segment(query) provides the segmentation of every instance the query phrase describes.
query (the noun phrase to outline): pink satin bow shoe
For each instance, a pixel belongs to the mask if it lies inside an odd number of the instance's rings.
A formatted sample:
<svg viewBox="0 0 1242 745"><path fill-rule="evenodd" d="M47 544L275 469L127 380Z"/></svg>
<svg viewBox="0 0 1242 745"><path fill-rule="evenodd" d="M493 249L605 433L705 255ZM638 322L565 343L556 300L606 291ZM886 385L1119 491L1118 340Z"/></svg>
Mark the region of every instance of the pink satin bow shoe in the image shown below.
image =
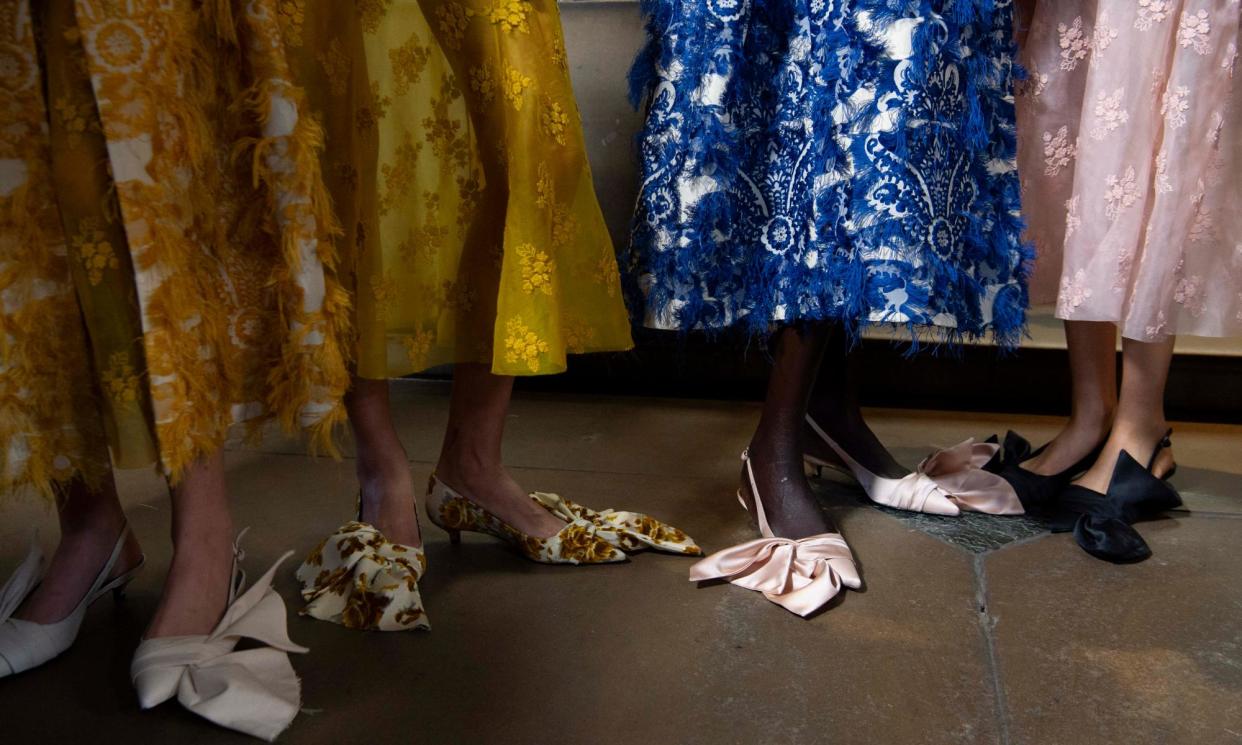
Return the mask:
<svg viewBox="0 0 1242 745"><path fill-rule="evenodd" d="M962 510L1001 515L1023 514L1023 508L1013 491L1003 479L982 469L999 450L998 445L967 440L954 447L937 451L923 460L915 471L901 478L886 478L873 473L856 461L821 428L809 415L807 421L811 428L841 459L872 501L896 509L957 517ZM808 455L804 458L810 465L840 470L839 466Z"/></svg>
<svg viewBox="0 0 1242 745"><path fill-rule="evenodd" d="M796 540L775 536L766 518L747 451L742 454L754 499L755 515L762 537L715 553L696 563L690 570L690 581L726 580L732 584L763 593L768 600L804 618L824 606L845 587L859 589L862 584L851 550L839 533L826 533ZM745 509L746 504L740 492L737 497Z"/></svg>

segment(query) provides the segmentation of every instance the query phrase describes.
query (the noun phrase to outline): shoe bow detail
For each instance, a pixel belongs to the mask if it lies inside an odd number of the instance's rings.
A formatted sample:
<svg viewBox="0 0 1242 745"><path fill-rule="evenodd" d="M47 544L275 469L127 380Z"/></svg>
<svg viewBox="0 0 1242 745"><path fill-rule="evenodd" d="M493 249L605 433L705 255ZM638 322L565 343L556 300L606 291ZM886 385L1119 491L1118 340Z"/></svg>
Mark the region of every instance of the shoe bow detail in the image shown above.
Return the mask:
<svg viewBox="0 0 1242 745"><path fill-rule="evenodd" d="M375 527L359 521L352 521L343 525L316 548L297 569L296 577L302 584L302 597L308 603L300 614L359 630L397 631L431 628L422 602L418 584L426 570L427 563L423 549L391 542Z"/></svg>
<svg viewBox="0 0 1242 745"><path fill-rule="evenodd" d="M533 492L530 496L548 511L569 523L579 522L590 526L593 535L614 547L626 552L633 552L650 548L667 552L701 557L703 551L692 538L683 531L643 513L608 509L597 511L578 504L553 493Z"/></svg>
<svg viewBox="0 0 1242 745"><path fill-rule="evenodd" d="M142 708L149 709L175 697L184 707L219 725L270 741L287 728L300 709L300 683L287 654L309 652L288 637L286 606L271 585L275 571L293 552L288 552L231 604L210 635L155 638L143 640L135 654L130 671ZM267 646L237 651L234 649L244 638Z"/></svg>
<svg viewBox="0 0 1242 745"><path fill-rule="evenodd" d="M826 604L845 587L859 589L862 584L851 550L839 533L826 533L798 540L775 537L760 538L719 551L697 562L690 570L690 581L726 580L737 586L763 593L768 600L802 617L806 617Z"/></svg>
<svg viewBox="0 0 1242 745"><path fill-rule="evenodd" d="M1107 493L1096 492L1080 485L1071 485L1063 491L1050 512L1050 526L1053 532L1072 532L1078 545L1084 550L1097 558L1119 564L1140 562L1153 555L1150 547L1132 524L1144 520L1152 519L1164 512L1182 506L1181 496L1170 484L1154 475L1123 449L1118 458Z"/></svg>
<svg viewBox="0 0 1242 745"><path fill-rule="evenodd" d="M937 451L923 460L914 475L920 477L921 484L911 489L926 500L928 485L943 492L949 500L963 510L999 515L1019 515L1025 513L1022 504L1014 490L1004 478L984 469L1002 448L995 443L976 442L973 437L953 447Z"/></svg>
<svg viewBox="0 0 1242 745"><path fill-rule="evenodd" d="M36 642L46 642L44 635L40 634L32 639L31 631L37 629L37 625L11 617L39 583L43 564L43 553L36 536L32 541L29 552L0 590L0 678L28 669L37 664L41 645Z"/></svg>

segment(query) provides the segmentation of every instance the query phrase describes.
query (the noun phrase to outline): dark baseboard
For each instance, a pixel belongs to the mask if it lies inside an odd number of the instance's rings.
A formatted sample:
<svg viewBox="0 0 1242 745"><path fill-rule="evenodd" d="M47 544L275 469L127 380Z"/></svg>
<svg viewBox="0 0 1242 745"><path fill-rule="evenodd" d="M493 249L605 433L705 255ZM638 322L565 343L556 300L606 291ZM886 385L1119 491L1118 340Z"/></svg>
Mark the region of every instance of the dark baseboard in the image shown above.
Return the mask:
<svg viewBox="0 0 1242 745"><path fill-rule="evenodd" d="M991 347L965 346L958 352L905 356L903 348L884 341L864 340L856 350L861 395L865 405L903 408L1063 415L1068 412L1070 378L1066 351L1051 349L1026 349L1004 356ZM587 355L573 358L565 375L518 378L520 390L735 400L761 400L770 362L761 344L722 340L714 343L704 338L640 331L636 350L627 353ZM1174 358L1166 397L1167 415L1174 420L1237 423L1242 421L1242 358L1184 355Z"/></svg>

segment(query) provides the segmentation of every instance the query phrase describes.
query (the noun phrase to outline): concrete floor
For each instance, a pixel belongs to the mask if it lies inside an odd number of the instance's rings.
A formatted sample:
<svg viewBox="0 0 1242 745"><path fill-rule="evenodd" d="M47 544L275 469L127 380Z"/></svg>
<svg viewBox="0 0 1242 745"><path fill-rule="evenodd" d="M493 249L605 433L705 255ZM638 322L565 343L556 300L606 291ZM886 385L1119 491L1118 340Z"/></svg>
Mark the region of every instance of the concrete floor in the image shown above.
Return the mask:
<svg viewBox="0 0 1242 745"><path fill-rule="evenodd" d="M1178 424L1174 440L1186 510L1140 527L1156 555L1141 565L1118 567L1090 558L1065 535L1050 536L1013 519L984 517L958 524L893 515L864 505L854 488L823 480L817 485L856 553L866 584L811 620L798 619L753 593L726 586L696 588L685 579L691 560L658 554L638 554L630 564L582 568L541 566L525 561L491 539L474 536L455 549L435 527L425 525L430 569L422 589L434 629L431 633L363 634L294 616L291 635L313 651L293 661L303 679L305 712L281 740L286 743L670 743L958 743L1053 744L1242 743L1242 427ZM733 498L739 453L758 414L754 404L522 395L513 407L505 456L526 486L560 492L588 505L645 510L689 531L711 551L755 536ZM156 476L129 472L120 483L131 518L150 564L121 606L105 600L91 610L77 645L56 662L0 684L0 743L127 742L229 743L250 741L211 726L172 705L139 713L127 677L128 659L156 600L168 555L168 501ZM259 449L233 450L228 459L239 525L253 525L247 547L252 577L288 547L303 553L350 514L355 489L351 462L303 457L295 444L275 438ZM1015 427L1037 443L1054 433L1057 419L876 410L869 417L881 437L910 465L929 449ZM420 481L429 473L446 416L446 388L436 384L398 384L399 426ZM32 523L54 540L53 516L38 502L6 503L0 525L0 577L6 576L23 553ZM298 606L292 562L277 582L291 609Z"/></svg>

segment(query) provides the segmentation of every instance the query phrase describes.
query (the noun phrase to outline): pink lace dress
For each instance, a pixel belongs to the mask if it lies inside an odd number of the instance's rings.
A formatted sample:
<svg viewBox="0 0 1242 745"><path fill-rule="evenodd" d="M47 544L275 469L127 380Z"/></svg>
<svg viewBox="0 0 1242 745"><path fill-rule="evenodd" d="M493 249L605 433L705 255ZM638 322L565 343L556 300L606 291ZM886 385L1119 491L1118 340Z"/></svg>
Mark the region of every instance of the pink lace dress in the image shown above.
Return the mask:
<svg viewBox="0 0 1242 745"><path fill-rule="evenodd" d="M1033 3L1026 1L1022 60L1029 73L1018 95L1019 163L1029 235L1039 253L1031 291L1034 303L1056 300L1058 319L1116 322L1126 338L1152 342L1168 335L1242 336L1242 92L1236 77L1241 7L1239 0L1067 0Z"/></svg>

